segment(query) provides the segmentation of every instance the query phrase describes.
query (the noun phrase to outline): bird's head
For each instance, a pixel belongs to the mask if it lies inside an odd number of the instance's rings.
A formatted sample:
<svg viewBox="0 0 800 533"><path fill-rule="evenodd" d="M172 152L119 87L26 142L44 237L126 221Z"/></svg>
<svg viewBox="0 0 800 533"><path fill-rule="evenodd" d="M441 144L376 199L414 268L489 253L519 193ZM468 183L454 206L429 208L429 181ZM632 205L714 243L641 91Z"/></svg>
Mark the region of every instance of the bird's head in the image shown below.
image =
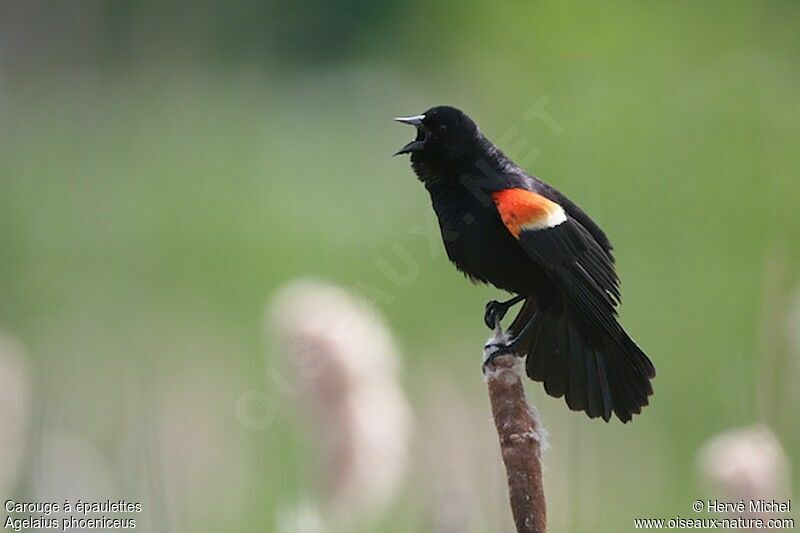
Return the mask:
<svg viewBox="0 0 800 533"><path fill-rule="evenodd" d="M426 161L446 163L460 159L470 155L476 150L480 136L477 126L465 113L453 107L447 106L438 106L430 109L419 115L394 118L399 122L415 126L417 130L417 137L398 151L395 155L409 153L413 161Z"/></svg>

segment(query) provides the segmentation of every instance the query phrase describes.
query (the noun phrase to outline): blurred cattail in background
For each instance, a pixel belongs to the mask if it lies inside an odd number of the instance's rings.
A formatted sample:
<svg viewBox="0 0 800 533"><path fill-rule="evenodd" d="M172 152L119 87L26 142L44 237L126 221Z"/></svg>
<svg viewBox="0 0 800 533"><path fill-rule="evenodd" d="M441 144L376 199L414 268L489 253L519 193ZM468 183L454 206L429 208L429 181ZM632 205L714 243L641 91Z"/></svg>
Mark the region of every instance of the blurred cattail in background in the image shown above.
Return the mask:
<svg viewBox="0 0 800 533"><path fill-rule="evenodd" d="M8 495L19 474L19 467L23 462L23 456L30 417L31 395L28 370L23 350L20 344L7 335L0 333L0 495Z"/></svg>
<svg viewBox="0 0 800 533"><path fill-rule="evenodd" d="M698 456L698 463L700 471L716 498L726 501L745 501L762 499L783 501L790 496L791 469L789 460L776 436L765 426L759 424L743 428L727 431L713 438L702 447Z"/></svg>
<svg viewBox="0 0 800 533"><path fill-rule="evenodd" d="M800 387L795 386L800 378L800 283L790 293L789 303L785 322L787 359L784 377L787 383L785 399L786 411L786 420L800 420ZM795 445L800 437L795 426L793 435L787 435L787 438L794 439L790 442Z"/></svg>
<svg viewBox="0 0 800 533"><path fill-rule="evenodd" d="M279 354L287 358L292 368L290 382L295 389L297 402L308 410L309 432L320 454L322 494L319 504L325 522L347 529L376 519L394 499L406 471L411 435L411 412L399 379L400 358L394 339L379 312L368 303L338 287L320 282L297 281L283 288L268 304L266 316L268 333L278 340Z"/></svg>
<svg viewBox="0 0 800 533"><path fill-rule="evenodd" d="M797 361L797 357L800 356L800 284L798 284L791 293L786 323L786 334L788 347L791 354L795 356L795 364Z"/></svg>
<svg viewBox="0 0 800 533"><path fill-rule="evenodd" d="M492 426L484 398L459 389L450 376L437 372L430 377L431 384L425 387L428 393L423 402L428 408L421 416L418 442L421 450L415 455L421 458L414 485L425 488L423 494L430 515L428 530L437 533L464 533L486 531L494 528L501 531L513 529L506 493L506 475L501 461L495 460L499 453L497 435Z"/></svg>
<svg viewBox="0 0 800 533"><path fill-rule="evenodd" d="M79 433L52 430L44 432L41 437L37 455L34 459L33 480L33 491L37 501L61 502L68 500L75 502L79 497L86 501L101 501L115 497L120 494L111 463L97 446ZM61 518L67 516L71 513L60 513Z"/></svg>
<svg viewBox="0 0 800 533"><path fill-rule="evenodd" d="M758 419L773 429L789 448L793 448L800 436L786 420L797 420L800 413L800 393L796 384L800 376L800 285L791 277L789 264L784 251L777 248L765 261L761 311L760 359L757 374L756 402Z"/></svg>
<svg viewBox="0 0 800 533"><path fill-rule="evenodd" d="M205 364L185 368L165 381L159 395L157 420L158 440L147 444L159 452L155 464L149 466L156 476L153 482L163 484L152 497L165 498L164 502L153 501L151 506L165 505L169 520L176 530L193 530L198 524L222 526L235 522L237 517L243 514L252 480L250 475L252 468L251 455L236 418L230 415L230 401L243 386L237 379L237 374L224 366L205 361ZM154 530L165 530L162 518L162 524L156 523ZM219 353L225 353L225 348L218 346ZM235 352L230 347L227 353Z"/></svg>
<svg viewBox="0 0 800 533"><path fill-rule="evenodd" d="M765 266L762 301L760 359L756 379L757 418L759 422L749 426L726 431L712 438L701 447L697 457L699 473L715 498L730 501L770 500L783 501L791 497L791 462L781 443L781 439L791 439L793 435L788 420L796 420L796 383L800 373L800 285L792 292L785 253L777 249L767 259ZM768 519L770 514L752 515Z"/></svg>

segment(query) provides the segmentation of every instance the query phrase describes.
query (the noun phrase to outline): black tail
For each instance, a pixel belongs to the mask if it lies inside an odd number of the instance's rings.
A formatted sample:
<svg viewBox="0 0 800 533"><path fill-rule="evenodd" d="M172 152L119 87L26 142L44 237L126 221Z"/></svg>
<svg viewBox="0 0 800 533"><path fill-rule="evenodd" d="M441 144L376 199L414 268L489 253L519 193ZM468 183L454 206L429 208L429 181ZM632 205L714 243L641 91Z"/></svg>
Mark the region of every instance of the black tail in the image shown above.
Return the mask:
<svg viewBox="0 0 800 533"><path fill-rule="evenodd" d="M609 422L612 410L623 423L631 420L633 414L639 414L642 407L648 405L648 397L654 393L649 379L655 378L655 370L650 360L620 326L617 331L610 333L587 321L580 312L573 309L561 298L540 310L532 299L528 299L508 330L512 336L521 331L529 323L519 355L526 356L526 373L533 380L543 382L546 392L553 397L565 396L569 409L585 411L591 418L601 417Z"/></svg>

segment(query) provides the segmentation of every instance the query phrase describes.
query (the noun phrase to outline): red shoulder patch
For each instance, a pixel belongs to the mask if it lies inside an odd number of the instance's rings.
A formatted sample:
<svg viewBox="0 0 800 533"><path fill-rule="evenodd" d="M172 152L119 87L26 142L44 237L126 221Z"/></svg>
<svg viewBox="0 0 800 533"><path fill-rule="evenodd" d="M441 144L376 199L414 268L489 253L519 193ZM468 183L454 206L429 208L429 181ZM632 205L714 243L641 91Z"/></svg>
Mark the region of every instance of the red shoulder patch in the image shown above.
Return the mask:
<svg viewBox="0 0 800 533"><path fill-rule="evenodd" d="M566 215L562 207L558 204L537 193L523 189L515 188L493 192L492 197L502 221L511 233L518 238L521 232L525 230L538 230L553 227L565 221Z"/></svg>

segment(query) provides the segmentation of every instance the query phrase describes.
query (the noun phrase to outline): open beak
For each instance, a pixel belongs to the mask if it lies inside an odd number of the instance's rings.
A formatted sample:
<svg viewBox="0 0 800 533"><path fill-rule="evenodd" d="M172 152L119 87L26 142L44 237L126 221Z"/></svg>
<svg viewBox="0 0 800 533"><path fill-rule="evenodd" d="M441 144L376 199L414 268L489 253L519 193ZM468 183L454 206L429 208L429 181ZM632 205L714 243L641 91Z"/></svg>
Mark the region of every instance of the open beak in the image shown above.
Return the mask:
<svg viewBox="0 0 800 533"><path fill-rule="evenodd" d="M425 146L425 137L422 129L423 125L424 115L414 115L416 116L402 117L396 117L394 120L401 123L415 126L418 130L418 138L406 145L394 154L395 156L402 154L411 153L423 150Z"/></svg>

